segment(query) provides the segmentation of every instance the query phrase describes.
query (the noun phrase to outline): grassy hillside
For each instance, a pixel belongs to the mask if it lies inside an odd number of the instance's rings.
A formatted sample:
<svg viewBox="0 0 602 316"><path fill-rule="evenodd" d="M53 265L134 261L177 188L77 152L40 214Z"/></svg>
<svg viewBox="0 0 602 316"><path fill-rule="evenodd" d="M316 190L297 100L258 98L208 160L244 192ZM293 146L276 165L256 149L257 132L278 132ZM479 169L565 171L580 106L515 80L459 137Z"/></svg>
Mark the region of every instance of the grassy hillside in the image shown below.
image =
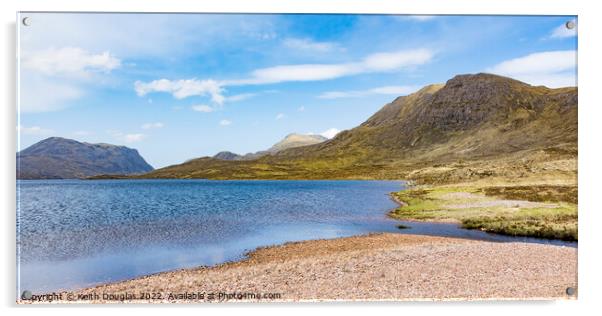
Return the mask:
<svg viewBox="0 0 602 316"><path fill-rule="evenodd" d="M577 88L549 89L545 87L536 87L508 78L487 74L455 76L444 85L430 85L413 94L395 99L358 127L342 132L333 139L319 144L290 149L249 161L226 161L209 158L201 158L147 173L142 177L157 178L261 179L410 179L431 183L449 183L482 178L528 176L535 168L540 174L575 173L566 166L577 157Z"/></svg>

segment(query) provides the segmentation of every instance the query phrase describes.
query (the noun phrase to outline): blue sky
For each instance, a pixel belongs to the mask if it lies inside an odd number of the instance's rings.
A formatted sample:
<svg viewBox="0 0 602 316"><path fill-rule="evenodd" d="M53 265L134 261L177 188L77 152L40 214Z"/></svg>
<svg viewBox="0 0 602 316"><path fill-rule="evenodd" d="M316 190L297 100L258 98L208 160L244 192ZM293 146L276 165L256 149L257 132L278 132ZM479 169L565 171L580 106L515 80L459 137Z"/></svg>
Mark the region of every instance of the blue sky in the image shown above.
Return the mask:
<svg viewBox="0 0 602 316"><path fill-rule="evenodd" d="M156 168L227 150L242 154L266 149L289 133L314 133L332 137L338 131L355 127L391 100L414 91L427 84L442 83L458 74L488 72L509 76L532 84L553 87L576 86L576 28L567 30L565 23L577 19L572 16L537 17L485 16L295 15L113 14L75 14L26 13L30 26L19 25L20 83L18 129L21 149L50 136L57 136L95 143L101 142L123 145L138 149L145 159Z"/></svg>

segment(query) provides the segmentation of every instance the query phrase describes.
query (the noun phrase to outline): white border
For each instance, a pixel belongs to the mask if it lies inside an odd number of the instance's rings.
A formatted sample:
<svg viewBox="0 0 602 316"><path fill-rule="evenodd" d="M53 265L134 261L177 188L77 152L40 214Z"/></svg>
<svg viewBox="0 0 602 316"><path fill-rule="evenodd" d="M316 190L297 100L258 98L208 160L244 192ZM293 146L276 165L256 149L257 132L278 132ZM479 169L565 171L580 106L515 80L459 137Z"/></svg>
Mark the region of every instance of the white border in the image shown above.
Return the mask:
<svg viewBox="0 0 602 316"><path fill-rule="evenodd" d="M500 315L533 313L543 315L564 315L585 313L596 309L600 312L600 271L602 267L600 235L597 223L602 223L600 204L597 185L602 177L599 167L602 155L600 137L602 133L602 111L600 81L602 71L598 60L602 53L600 49L601 11L596 9L596 1L568 0L487 0L483 1L469 0L364 1L352 0L307 0L303 1L281 0L223 0L206 2L186 0L129 0L82 1L0 0L2 23L2 68L4 73L1 78L2 114L2 164L1 199L5 206L2 210L3 217L2 242L3 247L1 298L5 312L24 314L39 312L64 315L87 313L98 314L133 311L131 306L106 306L94 309L37 307L33 308L15 307L15 274L15 179L16 114L15 107L15 12L20 11L186 12L306 13L463 14L579 15L579 170L580 241L579 246L579 301L542 302L394 303L357 303L249 305L243 304L224 306L204 306L199 309L190 309L197 306L178 306L177 313L255 313L263 315L279 315L283 313L302 314L309 312L333 312L330 308L337 308L336 313L367 313L369 308L379 307L377 313L406 314L446 314L450 313ZM137 306L135 313L164 314L166 306Z"/></svg>
<svg viewBox="0 0 602 316"><path fill-rule="evenodd" d="M538 1L532 1L516 0L477 2L470 0L447 0L397 1L375 0L368 1L354 0L340 0L318 1L314 0L296 1L256 0L252 1L236 0L225 0L205 2L194 2L183 0L157 1L137 0L121 1L117 0L99 1L94 3L77 1L47 1L21 0L19 6L19 11L78 11L121 12L125 11L136 12L200 12L223 13L227 12L264 13L363 13L386 14L519 14L569 15L577 14L579 10L576 4L582 1L567 1L547 0L545 5Z"/></svg>

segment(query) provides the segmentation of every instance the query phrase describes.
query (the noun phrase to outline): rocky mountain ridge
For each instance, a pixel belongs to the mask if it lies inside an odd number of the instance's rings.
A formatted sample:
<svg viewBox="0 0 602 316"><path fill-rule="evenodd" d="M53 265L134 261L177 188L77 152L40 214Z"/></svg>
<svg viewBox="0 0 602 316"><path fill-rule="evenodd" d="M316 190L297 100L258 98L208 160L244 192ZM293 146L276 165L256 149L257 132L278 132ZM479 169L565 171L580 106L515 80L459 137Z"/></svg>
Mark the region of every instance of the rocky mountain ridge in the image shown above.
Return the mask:
<svg viewBox="0 0 602 316"><path fill-rule="evenodd" d="M83 178L103 174L116 174L127 175L145 173L154 169L142 158L136 149L103 143L97 144L92 144L59 137L49 137L17 153L17 178L22 179L68 179Z"/></svg>

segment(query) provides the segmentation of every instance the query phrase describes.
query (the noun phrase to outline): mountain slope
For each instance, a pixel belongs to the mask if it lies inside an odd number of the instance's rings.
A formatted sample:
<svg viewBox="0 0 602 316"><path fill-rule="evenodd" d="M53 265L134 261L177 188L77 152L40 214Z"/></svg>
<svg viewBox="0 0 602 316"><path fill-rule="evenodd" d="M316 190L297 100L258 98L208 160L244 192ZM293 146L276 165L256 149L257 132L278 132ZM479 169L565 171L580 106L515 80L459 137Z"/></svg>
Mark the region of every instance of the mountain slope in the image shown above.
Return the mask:
<svg viewBox="0 0 602 316"><path fill-rule="evenodd" d="M507 172L523 172L510 163L516 158L544 161L561 156L571 158L577 155L577 88L550 89L542 86L533 86L509 78L488 74L471 75L459 75L449 80L443 85L430 85L410 95L397 98L356 128L342 132L333 139L313 145L283 150L275 154L250 161L218 161L208 158L202 158L150 172L143 177L207 178L294 178L405 178L420 177L418 170L440 166L449 174L450 164L459 163L466 168L464 161L477 161L483 166L494 160L509 159L505 170L497 170L496 163L491 163L491 169L476 171L486 173Z"/></svg>
<svg viewBox="0 0 602 316"><path fill-rule="evenodd" d="M213 156L214 159L221 160L254 160L266 155L274 154L283 150L293 148L307 146L323 142L327 140L327 138L320 135L307 135L292 133L266 150L260 151L253 153L248 153L242 156L228 151L223 151Z"/></svg>
<svg viewBox="0 0 602 316"><path fill-rule="evenodd" d="M271 153L275 153L287 149L306 146L320 143L326 141L327 139L326 137L319 135L306 135L293 133L288 135L282 140L275 144L269 149L267 151Z"/></svg>
<svg viewBox="0 0 602 316"><path fill-rule="evenodd" d="M82 178L102 174L134 174L147 172L153 169L139 154L137 150L126 147L107 144L92 144L79 142L74 140L57 137L52 137L41 141L17 153L17 178L24 179L61 179Z"/></svg>

